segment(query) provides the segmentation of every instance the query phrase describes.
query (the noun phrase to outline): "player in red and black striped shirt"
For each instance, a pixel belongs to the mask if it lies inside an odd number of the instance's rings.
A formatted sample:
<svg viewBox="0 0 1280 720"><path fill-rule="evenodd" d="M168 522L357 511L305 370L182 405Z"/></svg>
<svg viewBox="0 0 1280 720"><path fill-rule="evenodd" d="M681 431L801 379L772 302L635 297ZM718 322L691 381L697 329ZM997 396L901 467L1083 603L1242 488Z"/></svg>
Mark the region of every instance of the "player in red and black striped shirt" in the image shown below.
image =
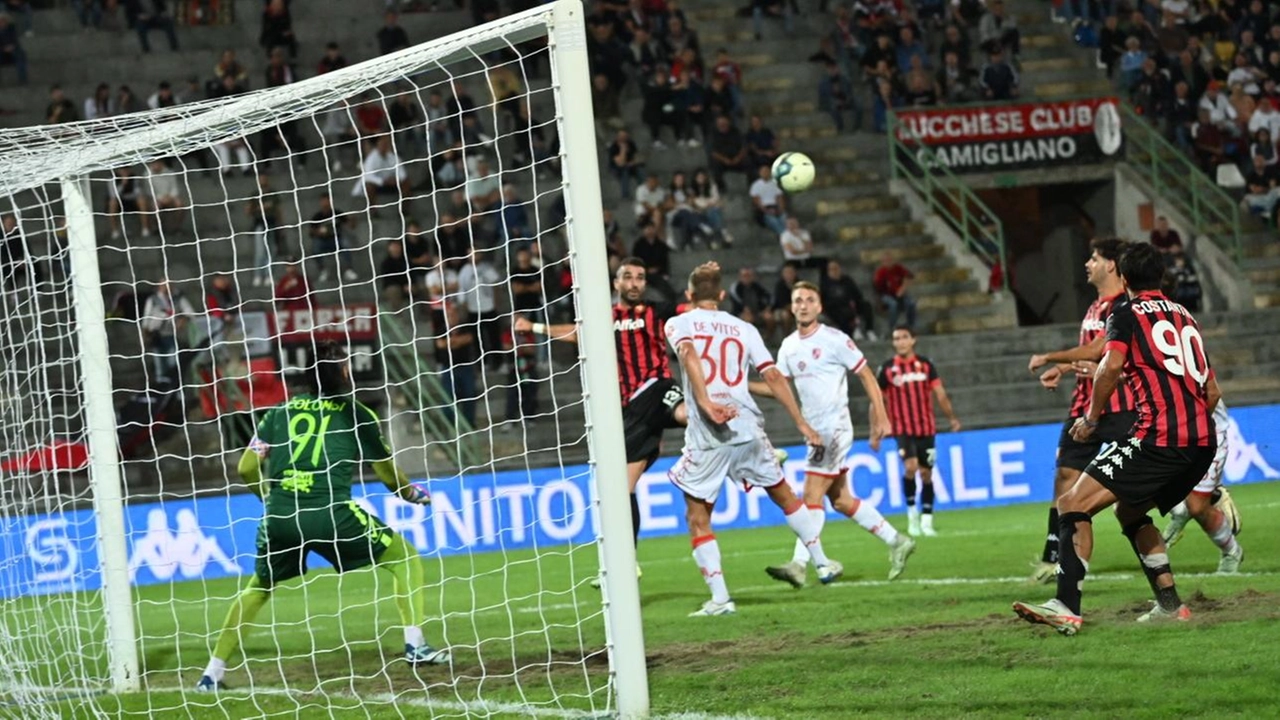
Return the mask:
<svg viewBox="0 0 1280 720"><path fill-rule="evenodd" d="M1078 346L1062 351L1033 355L1028 366L1033 373L1046 365L1052 366L1040 376L1041 385L1053 391L1067 373L1075 372L1077 380L1068 417L1062 427L1057 452L1053 502L1049 508L1048 527L1041 561L1032 576L1032 580L1047 583L1055 579L1059 551L1057 498L1071 488L1085 468L1097 455L1104 442L1113 442L1126 438L1136 420L1133 392L1123 383L1112 396L1100 422L1098 430L1088 442L1078 442L1071 437L1070 431L1076 420L1086 414L1093 392L1093 371L1102 357L1106 323L1116 303L1126 297L1116 264L1128 243L1117 238L1098 238L1091 242L1092 252L1085 264L1089 283L1097 289L1098 297L1090 306L1081 324Z"/></svg>
<svg viewBox="0 0 1280 720"><path fill-rule="evenodd" d="M896 355L881 366L877 375L885 400L890 423L904 464L903 488L908 508L908 532L912 535L937 535L933 525L934 490L932 483L932 469L934 464L936 427L933 406L934 397L949 420L952 431L959 431L961 424L954 411L935 367L928 359L915 354L916 336L911 328L899 325L891 337ZM921 506L918 512L915 506L917 472L921 482Z"/></svg>
<svg viewBox="0 0 1280 720"><path fill-rule="evenodd" d="M673 379L668 356L665 329L666 320L678 313L675 303L650 303L644 299L647 287L646 264L638 258L626 258L621 262L613 281L619 299L612 309L616 344L620 391L622 396L625 442L634 536L638 538L641 511L635 491L640 477L659 457L662 434L665 429L686 426L687 419L682 386ZM517 331L526 328L536 333L549 335L552 339L576 343L576 324L541 325L520 317L515 323Z"/></svg>
<svg viewBox="0 0 1280 720"><path fill-rule="evenodd" d="M1111 445L1091 462L1075 485L1059 498L1061 547L1056 598L1041 605L1014 603L1014 611L1028 621L1046 624L1069 636L1081 626L1081 589L1093 547L1092 515L1113 504L1124 533L1129 539L1157 600L1155 606L1137 619L1141 622L1190 619L1190 612L1179 600L1163 539L1147 513L1153 506L1165 514L1189 494L1211 466L1216 450L1215 426L1210 412L1220 398L1196 321L1184 307L1166 298L1159 290L1165 269L1162 255L1151 244L1132 244L1120 258L1119 269L1128 298L1115 306L1108 321L1103 359L1097 371L1089 411L1073 425L1072 436L1083 442L1095 434L1113 393L1121 383L1128 382L1135 392L1138 419L1130 437Z"/></svg>

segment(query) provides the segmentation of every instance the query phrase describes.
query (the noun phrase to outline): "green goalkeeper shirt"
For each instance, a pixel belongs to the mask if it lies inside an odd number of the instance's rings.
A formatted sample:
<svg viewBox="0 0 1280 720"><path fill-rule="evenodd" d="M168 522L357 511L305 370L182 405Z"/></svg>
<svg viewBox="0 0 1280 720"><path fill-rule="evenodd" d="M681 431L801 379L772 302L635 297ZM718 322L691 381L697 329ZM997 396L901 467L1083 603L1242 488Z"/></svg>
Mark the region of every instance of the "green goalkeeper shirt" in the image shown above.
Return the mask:
<svg viewBox="0 0 1280 720"><path fill-rule="evenodd" d="M287 515L303 508L322 508L351 500L352 473L363 463L382 461L391 457L390 448L381 430L379 418L375 412L352 398L319 398L312 395L299 395L268 411L259 424L251 448L266 461L263 477L267 484L266 509L270 514Z"/></svg>

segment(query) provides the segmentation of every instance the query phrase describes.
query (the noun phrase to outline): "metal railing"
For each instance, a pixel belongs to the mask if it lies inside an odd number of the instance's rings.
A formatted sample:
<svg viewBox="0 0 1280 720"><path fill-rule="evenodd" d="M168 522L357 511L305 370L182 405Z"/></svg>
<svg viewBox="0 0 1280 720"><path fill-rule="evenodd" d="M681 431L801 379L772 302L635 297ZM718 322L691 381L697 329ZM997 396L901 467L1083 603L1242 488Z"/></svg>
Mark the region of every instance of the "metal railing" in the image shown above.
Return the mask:
<svg viewBox="0 0 1280 720"><path fill-rule="evenodd" d="M1007 286L1008 273L1006 248L1003 225L998 216L959 178L937 159L936 154L924 144L909 146L897 136L898 118L891 110L888 114L887 131L891 177L905 182L925 201L928 211L936 215L954 229L966 246L990 267L999 266L1002 282Z"/></svg>
<svg viewBox="0 0 1280 720"><path fill-rule="evenodd" d="M417 410L424 433L431 443L445 449L459 470L480 465L476 444L476 436L470 423L458 411L446 412L446 408L455 408L455 400L439 381L438 375L426 366L416 349L415 335L400 317L409 310L396 311L387 307L380 307L379 328L382 336L381 355L389 382L403 394L410 407Z"/></svg>
<svg viewBox="0 0 1280 720"><path fill-rule="evenodd" d="M1127 163L1144 177L1159 198L1172 204L1194 225L1194 235L1211 237L1239 266L1243 259L1240 203L1207 175L1180 149L1171 143L1127 102L1120 102L1124 138L1128 146L1126 154Z"/></svg>

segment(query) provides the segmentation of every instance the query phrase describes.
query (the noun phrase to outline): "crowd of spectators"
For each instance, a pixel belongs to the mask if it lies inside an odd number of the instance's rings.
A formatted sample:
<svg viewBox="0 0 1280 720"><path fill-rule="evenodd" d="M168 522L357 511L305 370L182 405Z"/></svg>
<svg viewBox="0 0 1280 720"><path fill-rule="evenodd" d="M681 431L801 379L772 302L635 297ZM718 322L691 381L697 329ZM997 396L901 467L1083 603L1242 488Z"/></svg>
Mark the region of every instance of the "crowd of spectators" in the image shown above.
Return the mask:
<svg viewBox="0 0 1280 720"><path fill-rule="evenodd" d="M1275 177L1276 143L1280 135L1280 24L1273 6L1260 0L1223 0L1213 3L1183 0L1138 3L1090 2L1088 8L1076 8L1074 22L1089 29L1076 35L1097 46L1099 63L1137 110L1213 177L1218 178L1221 166L1237 167L1245 182L1227 181L1245 188L1244 208L1274 222L1275 189L1280 178Z"/></svg>
<svg viewBox="0 0 1280 720"><path fill-rule="evenodd" d="M510 52L488 56L488 76L419 90L408 84L388 86L328 109L313 123L289 123L186 156L115 171L104 204L112 239L161 236L183 231L193 200L187 174L196 168L255 179L231 215L235 232L251 237L252 264L241 283L232 274L211 274L203 296L211 328L231 328L240 293L266 295L282 308L309 307L332 284L374 281L385 308L414 312L431 331L443 383L456 399L458 416L474 422L476 383L482 360L507 381L509 419L536 415L545 347L509 326L510 312L548 322L572 317L566 302L574 281L562 256L546 256L537 230L563 217L564 207L535 207L505 175L515 165L552 167L559 157L555 134L535 123L523 90L529 68ZM676 2L616 2L594 1L588 19L593 94L601 141L620 198L634 205L632 219L605 213L611 259L634 255L645 261L655 293L675 298L671 253L699 247L724 248L736 242L725 218L729 193L748 203L754 223L781 246L782 266L774 283L745 266L729 293L729 308L758 325L768 337L790 330L789 289L805 271L819 277L831 321L857 338L874 338L875 307L914 320L914 307L894 290L863 293L837 262L821 252L768 171L780 150L779 135L750 107L743 89L744 69L726 48L706 49ZM841 133L863 129L869 96L878 128L887 107L949 101L981 96L985 85L969 65L970 39L990 40L992 54L1016 47L1016 29L985 18L940 14L924 20L886 3L836 12L816 101ZM289 0L268 0L262 3L258 56L242 57L229 47L213 67L136 93L128 84L102 83L83 101L52 87L45 121L57 124L235 96L257 88L281 87L350 64L338 42L328 42L309 73L297 65L308 39L295 36ZM151 31L160 31L176 51L181 31L166 0L133 0L117 4L85 0L76 7L85 25L134 30L146 52ZM171 363L175 318L201 312L177 290L151 294L154 313L140 312L156 362ZM322 162L353 180L317 193L298 193L275 161L285 156L293 163ZM26 78L23 26L0 16L0 64L14 64ZM396 52L413 41L389 8L375 37L379 53ZM403 234L390 239L364 239L364 213L376 220L403 219ZM660 175L649 170L646 155L678 152L688 160L682 170ZM756 20L790 17L789 3L758 3ZM623 116L623 98L640 98L637 117ZM481 16L493 3L472 3ZM491 164L502 141L502 165Z"/></svg>

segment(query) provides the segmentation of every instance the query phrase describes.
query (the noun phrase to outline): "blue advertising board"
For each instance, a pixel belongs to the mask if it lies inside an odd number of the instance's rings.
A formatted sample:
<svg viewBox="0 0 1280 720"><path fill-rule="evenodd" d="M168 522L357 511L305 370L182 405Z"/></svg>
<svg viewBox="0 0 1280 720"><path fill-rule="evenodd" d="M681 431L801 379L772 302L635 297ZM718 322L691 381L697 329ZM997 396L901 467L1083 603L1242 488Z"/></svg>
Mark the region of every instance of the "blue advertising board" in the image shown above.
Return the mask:
<svg viewBox="0 0 1280 720"><path fill-rule="evenodd" d="M425 555L443 555L522 549L591 542L595 535L592 490L586 465L423 479L434 499L430 508L404 503L376 483L355 486L354 499L404 535ZM126 509L130 575L137 585L237 576L253 571L255 529L263 511L259 499L247 493L128 505ZM1050 500L1059 424L948 433L937 437L936 505L947 510ZM98 589L101 585L94 513L87 510L0 518L0 597ZM1223 481L1228 484L1257 482L1280 478L1280 446L1273 440L1280 425L1280 405L1233 409ZM847 461L857 495L889 514L902 511L901 464L892 440L873 453L864 441L856 444ZM682 499L665 475L675 458L663 458L642 479L638 488L643 536L658 536L684 532ZM716 505L713 521L717 528L749 528L783 524L783 517L762 492L746 492L731 483ZM785 474L798 485L802 478L804 448L792 446ZM313 567L324 566L320 558L312 556Z"/></svg>

